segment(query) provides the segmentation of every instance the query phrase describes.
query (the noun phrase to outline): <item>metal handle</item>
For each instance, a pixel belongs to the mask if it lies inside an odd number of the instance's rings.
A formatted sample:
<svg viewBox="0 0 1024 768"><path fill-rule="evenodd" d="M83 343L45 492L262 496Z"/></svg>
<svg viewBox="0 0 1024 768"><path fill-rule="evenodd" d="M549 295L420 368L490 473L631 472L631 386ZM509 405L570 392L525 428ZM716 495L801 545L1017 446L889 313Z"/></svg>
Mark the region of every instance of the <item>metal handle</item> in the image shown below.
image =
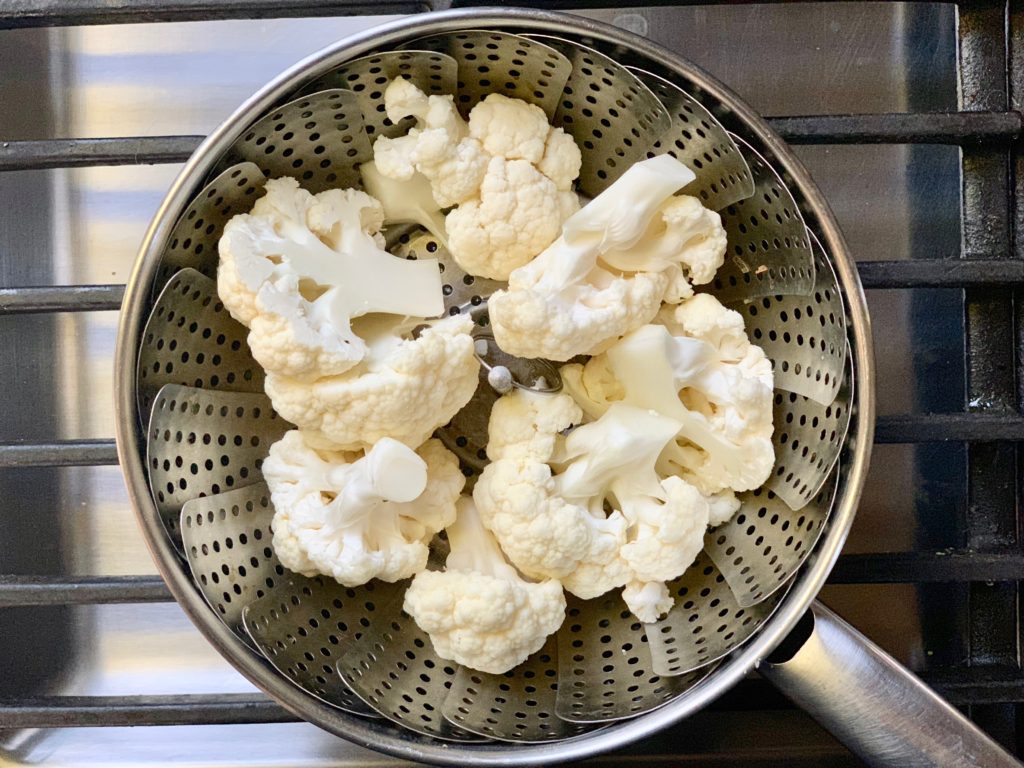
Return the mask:
<svg viewBox="0 0 1024 768"><path fill-rule="evenodd" d="M770 658L757 667L762 674L870 766L912 768L928 766L955 767L1018 768L1022 765L918 678L826 607L816 601L800 624Z"/></svg>

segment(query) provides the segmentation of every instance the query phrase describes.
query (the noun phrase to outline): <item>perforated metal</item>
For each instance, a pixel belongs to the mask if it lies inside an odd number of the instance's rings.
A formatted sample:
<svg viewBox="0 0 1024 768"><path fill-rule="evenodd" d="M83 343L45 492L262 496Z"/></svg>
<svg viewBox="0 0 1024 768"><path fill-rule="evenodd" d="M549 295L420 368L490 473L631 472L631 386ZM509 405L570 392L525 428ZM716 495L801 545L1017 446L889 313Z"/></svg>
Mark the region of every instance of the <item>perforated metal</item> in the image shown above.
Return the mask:
<svg viewBox="0 0 1024 768"><path fill-rule="evenodd" d="M654 672L663 675L679 675L688 673L717 661L744 643L771 614L782 598L780 594L749 607L740 606L727 580L705 553L701 553L685 574L668 585L670 593L675 599L675 605L661 621L647 627Z"/></svg>
<svg viewBox="0 0 1024 768"><path fill-rule="evenodd" d="M366 130L372 140L381 135L392 137L403 135L416 123L411 117L394 124L385 116L384 91L393 79L400 77L407 79L428 95L455 94L459 67L454 59L442 53L431 51L403 50L383 52L350 61L312 81L302 89L301 93L314 93L325 90L339 88L351 90L358 100Z"/></svg>
<svg viewBox="0 0 1024 768"><path fill-rule="evenodd" d="M182 508L180 526L184 552L191 568L193 577L210 606L237 635L248 644L253 644L243 626L242 618L243 608L250 602L263 596L279 582L285 572L271 548L271 522L274 512L266 484L259 483L232 491L189 501Z"/></svg>
<svg viewBox="0 0 1024 768"><path fill-rule="evenodd" d="M670 113L671 125L647 153L651 157L664 153L671 154L696 174L697 179L682 190L687 194L698 196L706 207L717 211L754 194L754 181L747 163L732 137L700 102L676 85L650 72L628 67L655 95Z"/></svg>
<svg viewBox="0 0 1024 768"><path fill-rule="evenodd" d="M730 521L709 532L705 540L705 553L722 573L740 607L754 606L774 595L800 567L818 539L830 511L837 487L838 466L830 475L810 503L795 511L772 491L760 489L740 495L741 507Z"/></svg>
<svg viewBox="0 0 1024 768"><path fill-rule="evenodd" d="M256 646L280 672L294 684L327 703L349 712L365 715L376 714L338 675L336 666L339 659L358 642L375 622L387 622L401 612L401 601L406 582L397 585L374 580L360 587L347 588L326 577L305 578L296 574L290 574L261 599L250 602L243 611L245 628Z"/></svg>
<svg viewBox="0 0 1024 768"><path fill-rule="evenodd" d="M816 247L814 256L815 268L815 283L813 291L808 296L790 295L763 296L749 303L731 303L732 307L744 315L746 329L752 342L763 348L773 363L775 388L801 394L827 406L836 397L843 382L843 372L847 357L846 324L842 298L833 270L824 252Z"/></svg>
<svg viewBox="0 0 1024 768"><path fill-rule="evenodd" d="M154 396L164 384L173 383L211 389L246 392L263 392L264 371L253 359L246 341L247 329L232 319L218 298L215 281L188 267L180 271L171 278L158 298L143 333L137 369L137 385L140 414L149 414Z"/></svg>
<svg viewBox="0 0 1024 768"><path fill-rule="evenodd" d="M616 180L631 164L644 158L650 148L669 128L671 121L669 113L659 100L633 73L603 54L574 42L554 37L530 35L534 39L558 49L572 64L572 72L561 96L554 123L572 135L581 149L583 160L578 186L583 193L591 197L595 196Z"/></svg>
<svg viewBox="0 0 1024 768"><path fill-rule="evenodd" d="M851 418L852 388L852 374L848 368L843 384L834 401L827 406L792 392L776 390L774 399L773 420L774 426L773 443L776 455L776 463L771 476L764 487L772 491L794 510L799 510L811 501L821 488L838 460Z"/></svg>
<svg viewBox="0 0 1024 768"><path fill-rule="evenodd" d="M555 715L558 681L558 659L557 642L550 637L544 647L513 670L501 675L487 674L465 668L459 668L443 709L444 716L455 724L480 735L502 741L534 743L568 738L591 729L586 724L570 723Z"/></svg>
<svg viewBox="0 0 1024 768"><path fill-rule="evenodd" d="M171 539L180 548L181 537L178 529L180 508L186 501L257 483L262 480L261 466L271 444L281 437L291 426L273 412L268 398L261 394L222 392L170 384L161 389L155 398L147 434L147 460L151 489L158 510Z"/></svg>
<svg viewBox="0 0 1024 768"><path fill-rule="evenodd" d="M242 162L224 169L194 196L185 211L174 226L167 242L153 286L154 295L181 269L192 267L211 279L215 279L218 259L217 245L227 221L235 215L249 211L262 191L266 177L254 163Z"/></svg>
<svg viewBox="0 0 1024 768"><path fill-rule="evenodd" d="M379 714L412 730L435 738L452 741L476 741L482 738L456 726L443 716L443 709L458 672L458 665L441 659L435 654L428 636L404 612L386 622L373 624L359 643L343 656L337 666L338 673L354 692Z"/></svg>
<svg viewBox="0 0 1024 768"><path fill-rule="evenodd" d="M542 43L522 36L490 30L462 30L455 32L437 34L411 41L405 48L423 49L445 53L458 62L458 78L456 102L464 116L488 94L497 92L535 104L543 109L551 119L555 114L565 85L570 76L572 65L561 53Z"/></svg>
<svg viewBox="0 0 1024 768"><path fill-rule="evenodd" d="M556 700L556 715L570 722L601 722L629 718L661 706L694 685L707 674L710 668L680 676L662 676L654 671L645 626L624 606L618 589L597 599L586 601L567 595L568 605L566 621L558 632L559 685Z"/></svg>
<svg viewBox="0 0 1024 768"><path fill-rule="evenodd" d="M727 235L728 248L725 262L711 284L711 291L724 303L747 301L765 296L794 294L804 296L812 293L815 285L815 262L812 251L809 233L796 203L783 180L760 154L740 138L730 134L749 164L754 186L753 195L732 204L720 212Z"/></svg>
<svg viewBox="0 0 1024 768"><path fill-rule="evenodd" d="M333 89L306 95L277 108L254 124L227 152L219 167L245 161L255 163L268 178L287 176L297 179L302 187L314 193L329 189L361 186L358 165L372 159L371 145L364 126L359 100L353 92L345 89Z"/></svg>

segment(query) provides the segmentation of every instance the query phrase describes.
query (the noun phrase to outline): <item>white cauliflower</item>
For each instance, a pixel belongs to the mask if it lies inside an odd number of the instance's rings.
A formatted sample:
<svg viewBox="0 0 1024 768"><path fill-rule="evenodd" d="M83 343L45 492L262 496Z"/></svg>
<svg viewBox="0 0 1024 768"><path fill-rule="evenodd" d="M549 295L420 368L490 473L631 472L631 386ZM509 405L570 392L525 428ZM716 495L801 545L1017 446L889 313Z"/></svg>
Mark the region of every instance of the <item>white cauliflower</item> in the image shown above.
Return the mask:
<svg viewBox="0 0 1024 768"><path fill-rule="evenodd" d="M665 297L673 304L693 295L693 286L709 283L723 263L726 249L726 235L719 214L704 207L698 198L684 195L671 197L662 204L645 232L638 241L626 248L604 251L599 259L610 267L625 272L658 272L670 269L672 294Z"/></svg>
<svg viewBox="0 0 1024 768"><path fill-rule="evenodd" d="M426 567L429 540L455 519L457 499L465 483L456 458L436 440L428 441L416 452L401 443L384 437L365 453L316 450L307 443L301 431L290 431L272 446L262 468L276 513L272 522L274 550L284 567L305 575L324 574L347 586L357 586L377 577L390 583L412 576Z"/></svg>
<svg viewBox="0 0 1024 768"><path fill-rule="evenodd" d="M398 316L430 317L440 315L444 308L437 260L405 261L385 252L380 231L384 214L378 201L358 190L330 190L314 196L289 177L266 182L265 195L256 202L251 213L238 215L229 220L219 244L218 294L232 316L250 329L248 340L255 359L270 374L308 381L326 375L340 374L356 366L367 353L366 343L352 327L353 320L369 313L388 313Z"/></svg>
<svg viewBox="0 0 1024 768"><path fill-rule="evenodd" d="M512 563L531 578L563 578L579 568L587 567L595 573L588 583L603 585L617 580L618 552L625 540L626 521L618 513L607 517L602 509L595 516L585 507L557 496L550 463L564 441L561 432L580 421L583 414L567 394L550 395L515 390L496 402L490 415L488 453L491 463L486 466L474 489L474 498L484 523L494 534ZM616 585L612 583L591 594L587 591L582 597L596 596ZM596 576L608 565L608 573Z"/></svg>
<svg viewBox="0 0 1024 768"><path fill-rule="evenodd" d="M423 571L414 578L405 595L404 609L429 636L438 656L486 673L501 674L513 668L542 647L547 637L557 631L564 619L566 603L561 585L555 580L532 583L523 579L505 559L495 540L483 525L470 498L459 501L457 519L446 529L451 549L444 572Z"/></svg>
<svg viewBox="0 0 1024 768"><path fill-rule="evenodd" d="M596 422L578 427L565 438L560 434L582 416L566 394L548 395L518 391L500 398L491 413L488 454L491 461L478 480L473 494L484 523L493 533L512 563L530 577L559 579L570 592L586 600L630 584L628 605L644 622L657 620L650 607L631 599L635 591L647 596L653 592L644 585L672 580L685 571L701 549L709 518L709 502L692 486L677 477L660 478L654 462L679 429L676 421L618 403Z"/></svg>
<svg viewBox="0 0 1024 768"><path fill-rule="evenodd" d="M563 221L580 207L571 187L581 168L581 153L572 138L559 128L552 128L540 107L499 94L491 94L472 109L467 125L458 113L451 96L427 96L406 79L395 79L385 91L385 108L392 122L411 116L418 122L405 137L379 137L374 144L375 162L365 170L367 189L384 191L382 178L411 182L420 176L430 183L433 200L440 208L457 207L448 214L442 235L434 210L424 211L423 195L407 189L401 198L410 197L411 204L401 203L400 220L417 221L443 240L455 261L469 274L506 281L511 271L528 262L556 239Z"/></svg>
<svg viewBox="0 0 1024 768"><path fill-rule="evenodd" d="M689 230L658 218L663 209L676 216L670 195L694 179L693 173L670 155L662 155L634 164L616 182L565 221L561 236L531 262L511 273L507 290L495 292L488 302L490 320L498 346L511 355L564 361L580 354L597 354L607 343L652 320L666 298L675 300L685 293L682 266L687 257L698 263L696 239ZM625 272L602 262L604 254L611 253L620 261L636 246L645 257L636 259L641 271ZM675 242L675 236L688 236L686 242Z"/></svg>
<svg viewBox="0 0 1024 768"><path fill-rule="evenodd" d="M497 93L491 93L474 107L469 116L469 127L470 135L480 141L484 149L492 155L510 160L523 159L534 165L538 165L544 156L549 133L562 130L552 128L544 111L538 106Z"/></svg>
<svg viewBox="0 0 1024 768"><path fill-rule="evenodd" d="M368 345L368 354L356 367L340 375L324 377L308 382L268 373L264 386L276 411L284 418L302 429L317 433L310 437L319 443L349 450L371 445L381 438L391 437L413 447L421 444L436 429L449 421L472 397L478 385L479 360L475 357L472 335L473 322L469 316L461 315L430 323L413 339L413 322L377 317L355 326Z"/></svg>
<svg viewBox="0 0 1024 768"><path fill-rule="evenodd" d="M667 585L663 582L632 582L624 587L622 594L623 599L634 615L645 623L652 623L657 621L671 610L674 604L674 600L670 595Z"/></svg>
<svg viewBox="0 0 1024 768"><path fill-rule="evenodd" d="M407 135L394 138L379 136L373 144L375 165L383 175L394 179L409 180L419 171L430 181L434 199L443 209L470 199L475 195L483 179L490 157L478 140L470 136L468 126L458 113L452 96L426 95L407 79L395 78L387 87L384 94L386 114L391 121L396 123L407 117L415 117L416 125Z"/></svg>
<svg viewBox="0 0 1024 768"><path fill-rule="evenodd" d="M479 141L491 157L477 196L463 202L447 215L446 224L452 257L468 274L506 281L513 270L527 263L556 239L565 220L579 208L578 199L571 187L580 170L581 154L573 139L561 129L550 126L546 114L537 106L499 94L490 94L473 108L469 117L470 136Z"/></svg>
<svg viewBox="0 0 1024 768"><path fill-rule="evenodd" d="M543 174L552 180L560 191L567 191L571 189L574 181L578 178L581 168L582 159L581 152L572 136L566 133L560 128L553 128L548 135L545 145L545 152L537 167Z"/></svg>
<svg viewBox="0 0 1024 768"><path fill-rule="evenodd" d="M648 410L615 403L596 421L577 428L567 437L556 465L563 470L555 477L555 493L562 498L588 507L592 516L602 515L607 508L618 512L627 521L626 541L621 545L615 567L603 566L596 580L592 569L578 569L561 580L566 589L583 597L595 596L618 586L629 586L623 597L631 611L644 622L656 621L665 611L666 590L663 583L682 575L700 553L709 520L709 503L697 489L677 476L664 477L655 467L659 456L678 431L679 423ZM652 588L664 597L653 603L639 596L650 596ZM600 581L609 574L614 574L613 580ZM650 583L662 585L648 589Z"/></svg>
<svg viewBox="0 0 1024 768"><path fill-rule="evenodd" d="M581 169L582 155L573 138L561 128L550 126L546 115L540 107L521 100L495 93L489 95L474 107L469 116L470 135L479 140L486 151L495 156L510 160L522 159L531 163L561 191L570 190Z"/></svg>
<svg viewBox="0 0 1024 768"><path fill-rule="evenodd" d="M444 216L439 205L434 198L429 181L420 173L416 173L408 179L393 179L381 173L374 162L369 162L359 166L364 189L372 196L381 202L385 224L415 223L421 226L433 235L444 248L448 249L448 242Z"/></svg>
<svg viewBox="0 0 1024 768"><path fill-rule="evenodd" d="M449 213L445 221L451 254L462 269L473 275L506 281L512 271L528 262L556 239L564 221L579 208L578 198L572 191L559 191L551 180L525 159L506 160L495 156L489 164L477 197L463 203Z"/></svg>
<svg viewBox="0 0 1024 768"><path fill-rule="evenodd" d="M582 367L574 364L562 368L562 378L567 389L592 419L598 417L616 401L654 410L681 423L679 435L662 454L658 465L664 474L677 474L711 497L714 525L728 519L738 506L732 492L757 488L769 477L774 463L774 449L771 441L773 376L770 362L760 348L749 343L740 314L723 306L712 296L701 293L675 307L665 307L657 318L662 324L643 326Z"/></svg>

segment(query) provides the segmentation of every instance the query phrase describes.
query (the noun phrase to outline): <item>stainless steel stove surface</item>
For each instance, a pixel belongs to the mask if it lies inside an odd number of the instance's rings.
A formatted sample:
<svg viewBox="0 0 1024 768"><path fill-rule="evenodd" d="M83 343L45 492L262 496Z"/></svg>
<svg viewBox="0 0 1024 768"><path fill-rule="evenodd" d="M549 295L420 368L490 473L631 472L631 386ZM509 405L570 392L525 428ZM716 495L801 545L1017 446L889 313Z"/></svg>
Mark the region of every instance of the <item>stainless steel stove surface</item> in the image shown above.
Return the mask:
<svg viewBox="0 0 1024 768"><path fill-rule="evenodd" d="M167 594L150 560L128 504L113 448L112 359L120 293L147 223L183 160L205 134L265 81L309 52L386 18L349 13L422 11L416 3L295 0L212 3L193 0L0 0L0 524L0 766L131 765L367 765L393 762L299 723L257 692L208 646ZM1016 442L1024 438L1020 365L1024 327L1014 308L1024 276L1016 193L1024 63L1024 14L1018 2L964 2L958 6L880 2L632 7L596 0L597 9L563 0L553 4L645 34L708 69L766 115L791 140L832 203L868 286L879 357L879 429L866 495L824 601L961 706L1013 751L1024 745L1024 686L1019 653L1018 578L1024 575L1017 514L1021 477ZM652 740L594 762L754 766L840 766L860 764L807 717L755 678L706 711Z"/></svg>

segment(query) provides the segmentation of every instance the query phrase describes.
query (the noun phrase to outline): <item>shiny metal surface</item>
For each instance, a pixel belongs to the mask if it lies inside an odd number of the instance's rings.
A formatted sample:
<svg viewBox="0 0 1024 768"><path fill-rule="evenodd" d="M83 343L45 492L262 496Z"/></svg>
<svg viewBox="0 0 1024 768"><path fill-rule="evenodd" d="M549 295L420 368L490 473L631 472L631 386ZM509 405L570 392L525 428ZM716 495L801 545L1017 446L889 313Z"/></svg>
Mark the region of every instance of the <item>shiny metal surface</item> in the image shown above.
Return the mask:
<svg viewBox="0 0 1024 768"><path fill-rule="evenodd" d="M815 602L810 611L809 638L788 658L760 664L758 670L796 702L812 712L816 719L870 765L876 768L1018 768L1022 764L994 743L985 733L869 640L823 605Z"/></svg>
<svg viewBox="0 0 1024 768"><path fill-rule="evenodd" d="M263 370L254 361L245 340L247 329L231 317L217 297L215 281L191 267L176 272L158 296L144 332L138 361L139 403L140 415L149 413L154 399L161 387L169 383L206 388L255 393L263 393Z"/></svg>
<svg viewBox="0 0 1024 768"><path fill-rule="evenodd" d="M145 460L151 493L150 503L155 505L167 541L179 552L183 552L179 526L183 504L203 496L214 496L258 483L262 480L261 466L270 445L278 440L290 427L270 406L270 400L262 393L218 391L167 383L156 395L147 427L145 441ZM136 432L135 422L129 428Z"/></svg>
<svg viewBox="0 0 1024 768"><path fill-rule="evenodd" d="M761 117L708 75L640 38L621 34L611 27L585 23L557 14L515 9L497 15L487 11L452 11L395 23L350 38L295 65L259 91L207 138L168 191L146 235L126 290L115 356L115 419L119 457L145 538L172 593L207 638L214 643L235 667L288 708L329 731L395 756L451 764L537 764L601 754L652 734L709 703L745 675L784 636L820 589L848 532L865 477L874 424L874 368L868 315L855 268L829 209L801 164ZM777 613L763 625L750 643L721 664L706 680L643 716L570 741L527 746L463 744L457 749L407 730L386 730L317 703L251 657L195 595L190 576L181 570L149 497L137 423L134 366L125 367L125 360L134 361L147 311L147 299L172 225L213 163L268 109L290 95L298 83L317 76L344 61L430 33L448 32L476 26L507 28L565 37L587 36L620 48L641 63L662 68L668 75L693 83L719 105L731 124L775 162L801 196L808 224L820 232L823 245L834 261L849 318L850 343L858 404L835 506L826 531ZM365 672L376 676L381 660L370 654L371 665L354 665L348 662L355 649L342 660L339 670L357 693ZM445 734L444 724L425 712L417 720L433 726L429 731L452 739L461 737L453 727ZM379 711L411 725L407 714L389 706ZM656 116L648 110L640 118L640 128L657 123ZM612 79L615 65L604 68ZM385 697L371 687L373 697ZM580 50L584 63L590 54ZM658 134L668 128L668 117Z"/></svg>
<svg viewBox="0 0 1024 768"><path fill-rule="evenodd" d="M3 110L0 121L4 139L207 132L262 83L305 54L383 19L353 18L147 25L0 32L0 91L6 104L37 104L34 110ZM712 71L765 115L955 109L952 6L831 3L594 11L590 15L647 35ZM248 692L254 690L205 641L175 604L8 610L0 614L0 631L21 662L0 684L20 693L147 694ZM0 274L5 285L124 282L143 232L178 167L170 165L17 172L0 175ZM795 148L827 195L858 260L945 256L959 248L957 147L885 145ZM0 560L7 572L117 575L154 573L115 466L80 469L5 470L1 473ZM0 376L10 407L0 418L4 439L110 437L114 419L104 392L110 390L115 312L75 316L0 317L7 359ZM305 724L131 728L80 728L46 731L0 758L0 765L72 766L77 765L342 765L395 764ZM878 552L957 546L963 495L955 481L960 445L880 445L846 552ZM877 357L882 380L907 382L927 370L929 385L884 388L878 406L883 414L958 408L963 344L958 290L869 291L872 314L886 341ZM919 671L955 658L933 616L946 612L947 585L853 585L831 587L827 598L868 635ZM766 750L825 755L819 764L850 764L807 718L791 712L710 712L649 747L676 764L745 749L730 765L762 764ZM42 646L72 662L62 668L35 651ZM53 392L43 382L58 373L63 387ZM54 418L40 418L40 402L53 404ZM748 52L738 58L723 38Z"/></svg>
<svg viewBox="0 0 1024 768"><path fill-rule="evenodd" d="M194 499L183 505L179 525L183 550L193 575L193 580L211 607L242 641L257 649L243 623L243 611L251 603L262 598L285 578L285 571L270 546L272 537L271 522L273 515L269 489L263 482L219 494Z"/></svg>

